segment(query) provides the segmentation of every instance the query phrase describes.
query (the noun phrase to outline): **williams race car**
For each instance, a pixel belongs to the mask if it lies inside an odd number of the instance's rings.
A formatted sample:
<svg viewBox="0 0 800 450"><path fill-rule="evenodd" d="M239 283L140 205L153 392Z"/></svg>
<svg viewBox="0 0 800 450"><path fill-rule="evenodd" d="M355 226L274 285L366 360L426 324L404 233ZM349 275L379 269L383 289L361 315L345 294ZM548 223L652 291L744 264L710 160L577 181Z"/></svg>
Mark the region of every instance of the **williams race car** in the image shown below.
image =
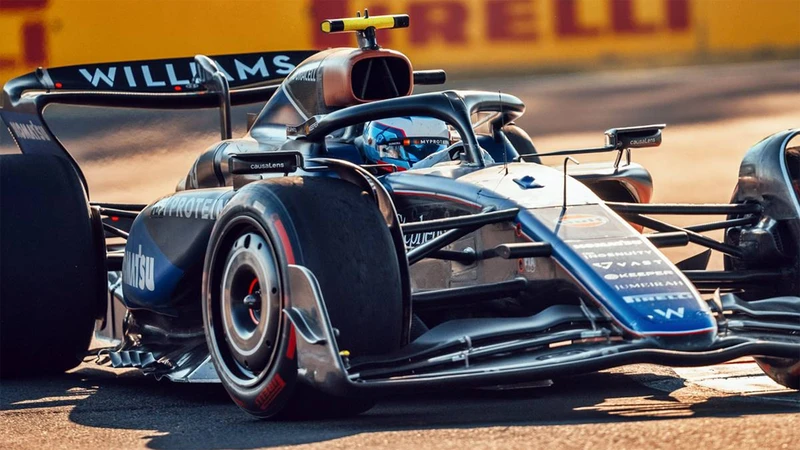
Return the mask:
<svg viewBox="0 0 800 450"><path fill-rule="evenodd" d="M40 69L5 84L0 114L23 154L0 156L0 370L5 378L69 370L88 356L114 367L132 367L177 382L221 382L239 407L258 417L322 417L358 414L369 409L380 396L394 392L513 385L638 362L680 366L709 365L751 355L776 382L797 390L800 386L800 151L797 129L778 132L753 146L744 158L730 204L651 204L652 180L647 169L631 161L631 149L659 146L664 124L607 130L604 146L538 153L526 132L513 124L526 108L513 94L476 91L445 91L412 95L414 85L445 83L444 71L415 71L405 54L378 47L375 30L408 26L408 15L365 17L324 21L324 32L356 32L358 47L159 60ZM219 108L221 141L200 154L175 191L147 205L90 202L83 172L46 124L42 112L49 103L171 109ZM231 137L231 105L265 102L243 138ZM670 262L659 249L693 243L708 250L680 262ZM716 221L679 228L656 217L667 214L720 216ZM601 152L615 156L608 164L571 164L575 155ZM724 254L724 270L707 270L711 251ZM564 164L552 167L541 164L541 156L564 156ZM93 331L104 348L87 352ZM722 242L701 234L724 229Z"/></svg>

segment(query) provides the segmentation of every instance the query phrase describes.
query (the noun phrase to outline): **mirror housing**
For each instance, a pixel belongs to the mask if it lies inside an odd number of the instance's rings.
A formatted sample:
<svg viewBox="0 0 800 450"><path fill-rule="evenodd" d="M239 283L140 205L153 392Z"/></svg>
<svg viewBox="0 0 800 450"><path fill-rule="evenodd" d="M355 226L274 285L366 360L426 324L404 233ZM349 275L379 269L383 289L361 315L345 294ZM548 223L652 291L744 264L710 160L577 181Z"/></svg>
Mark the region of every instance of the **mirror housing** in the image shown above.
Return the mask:
<svg viewBox="0 0 800 450"><path fill-rule="evenodd" d="M606 142L606 146L619 150L635 148L657 147L661 144L662 138L662 131L666 126L666 124L654 124L652 125L638 126L632 127L616 128L605 131Z"/></svg>

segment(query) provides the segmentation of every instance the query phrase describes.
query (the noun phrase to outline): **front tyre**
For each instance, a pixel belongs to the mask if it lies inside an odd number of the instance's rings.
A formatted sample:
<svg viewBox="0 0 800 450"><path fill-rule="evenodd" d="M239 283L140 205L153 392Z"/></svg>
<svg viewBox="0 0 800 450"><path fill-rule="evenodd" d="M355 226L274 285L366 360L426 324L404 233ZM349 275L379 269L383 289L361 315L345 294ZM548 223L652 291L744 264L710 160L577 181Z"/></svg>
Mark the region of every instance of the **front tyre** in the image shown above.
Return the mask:
<svg viewBox="0 0 800 450"><path fill-rule="evenodd" d="M765 357L755 358L756 362L766 375L776 382L791 389L800 390L800 359L789 359Z"/></svg>
<svg viewBox="0 0 800 450"><path fill-rule="evenodd" d="M536 156L537 152L531 138L526 131L512 122L503 127L503 131L511 144L521 156L528 156L527 161L539 164L541 164L540 157Z"/></svg>
<svg viewBox="0 0 800 450"><path fill-rule="evenodd" d="M283 274L279 271L280 261L271 234L255 215L238 213L217 225L224 225L220 231L221 236L211 254L211 284L204 283L206 304L203 310L207 341L219 377L233 399L240 407L258 417L271 417L280 411L294 388L297 370L292 329L282 312L285 302Z"/></svg>
<svg viewBox="0 0 800 450"><path fill-rule="evenodd" d="M335 397L318 391L297 379L296 337L291 323L281 311L291 305L288 290L288 264L303 265L313 272L319 283L332 324L337 329L337 346L355 356L374 355L393 351L401 346L403 306L400 272L389 230L370 196L355 186L340 179L285 177L248 184L237 193L217 220L208 247L203 283L204 321L209 350L222 383L236 404L256 417L315 418L348 416L365 411L374 404L369 400Z"/></svg>
<svg viewBox="0 0 800 450"><path fill-rule="evenodd" d="M755 357L754 360L767 376L780 385L796 390L800 389L800 359L790 359L767 357ZM750 301L774 296L791 295L793 290L791 285L787 286L779 284L771 284L764 288L741 292L737 294L740 298ZM726 255L724 259L725 270L738 270L757 269L761 266L749 266L746 261L736 260ZM725 243L736 246L740 246L739 237L739 231L734 229L727 229L725 235ZM796 242L798 238L794 237L790 228L785 224L779 231L779 241ZM737 185L732 196L732 203L742 203ZM737 219L743 216L731 215L726 219ZM796 260L800 261L800 255L795 255Z"/></svg>
<svg viewBox="0 0 800 450"><path fill-rule="evenodd" d="M787 295L795 296L800 288L800 234L800 219L795 218L790 220L785 220L775 226L763 228L772 238L779 257L775 256L773 250L769 256L763 256L755 262L744 260L739 260L726 256L724 262L726 270L739 270L771 268L786 266L788 261L792 261L795 277L783 279L781 283L771 283L766 286L762 285L738 294L743 300L756 300L767 297ZM765 374L777 383L791 389L800 390L800 358L755 357L755 361ZM783 192L785 205L800 202L800 147L787 147L782 150L782 158L789 175L788 184ZM732 195L731 203L742 203L748 200L756 201L760 198L750 198L744 193L754 191L751 180L759 180L755 175L744 179L745 185L742 189L742 180L737 184ZM730 228L725 232L725 243L741 247L742 228ZM758 164L764 165L764 160L768 163L775 158L763 157ZM732 215L728 219L740 218L740 216ZM769 185L761 179L760 184ZM769 175L774 172L764 172ZM782 173L776 169L775 173ZM770 268L770 264L776 265Z"/></svg>

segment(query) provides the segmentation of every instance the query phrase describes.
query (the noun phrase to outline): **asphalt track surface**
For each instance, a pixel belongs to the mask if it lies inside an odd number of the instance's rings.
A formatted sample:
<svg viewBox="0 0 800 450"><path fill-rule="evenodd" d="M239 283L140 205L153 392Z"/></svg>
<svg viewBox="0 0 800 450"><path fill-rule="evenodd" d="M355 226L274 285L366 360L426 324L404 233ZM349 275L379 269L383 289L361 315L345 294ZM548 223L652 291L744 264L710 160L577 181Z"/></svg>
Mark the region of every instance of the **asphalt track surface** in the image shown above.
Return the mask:
<svg viewBox="0 0 800 450"><path fill-rule="evenodd" d="M143 377L135 371L117 371L86 363L63 377L0 382L0 448L245 448L295 446L302 448L484 448L677 449L681 448L792 449L800 447L800 395L773 384L747 360L709 368L677 369L640 365L554 380L551 386L509 391L462 391L388 398L366 414L347 420L287 423L255 421L237 409L218 385L176 385ZM600 144L604 128L659 122L669 123L662 148L638 151L633 158L650 168L656 181L655 201L726 202L736 180L739 159L750 145L774 131L800 125L800 61L557 76L454 80L453 86L500 90L521 96L529 111L519 123L530 132L540 150ZM200 150L215 141L216 116L210 111L188 118L172 113L153 118L144 114L86 109L53 112L55 124L86 169L95 200L147 201L169 192ZM697 251L690 248L677 251L675 258ZM0 146L10 144L7 136L1 136ZM165 145L164 136L172 136L175 142Z"/></svg>
<svg viewBox="0 0 800 450"><path fill-rule="evenodd" d="M786 393L772 388L755 395L728 393L687 382L672 371L654 366L632 366L624 369L556 380L553 386L518 391L468 391L418 395L387 399L367 413L352 419L296 423L265 422L250 418L233 405L219 385L178 385L156 382L132 372L116 373L86 365L62 378L24 382L3 382L0 442L2 448L195 448L206 449L299 446L303 448L386 448L399 449L442 448L446 449L499 448L641 449L652 448L757 449L797 448L800 405L796 393Z"/></svg>

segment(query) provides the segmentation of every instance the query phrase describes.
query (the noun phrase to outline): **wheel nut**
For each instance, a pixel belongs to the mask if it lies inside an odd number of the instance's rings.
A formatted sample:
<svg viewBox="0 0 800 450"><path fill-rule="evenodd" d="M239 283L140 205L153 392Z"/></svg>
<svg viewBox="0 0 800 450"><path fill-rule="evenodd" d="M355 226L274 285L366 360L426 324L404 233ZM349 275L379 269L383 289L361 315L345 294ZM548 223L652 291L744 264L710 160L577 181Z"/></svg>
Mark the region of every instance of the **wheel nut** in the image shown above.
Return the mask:
<svg viewBox="0 0 800 450"><path fill-rule="evenodd" d="M245 305L249 308L254 309L258 308L259 298L252 294L246 295L243 301Z"/></svg>

